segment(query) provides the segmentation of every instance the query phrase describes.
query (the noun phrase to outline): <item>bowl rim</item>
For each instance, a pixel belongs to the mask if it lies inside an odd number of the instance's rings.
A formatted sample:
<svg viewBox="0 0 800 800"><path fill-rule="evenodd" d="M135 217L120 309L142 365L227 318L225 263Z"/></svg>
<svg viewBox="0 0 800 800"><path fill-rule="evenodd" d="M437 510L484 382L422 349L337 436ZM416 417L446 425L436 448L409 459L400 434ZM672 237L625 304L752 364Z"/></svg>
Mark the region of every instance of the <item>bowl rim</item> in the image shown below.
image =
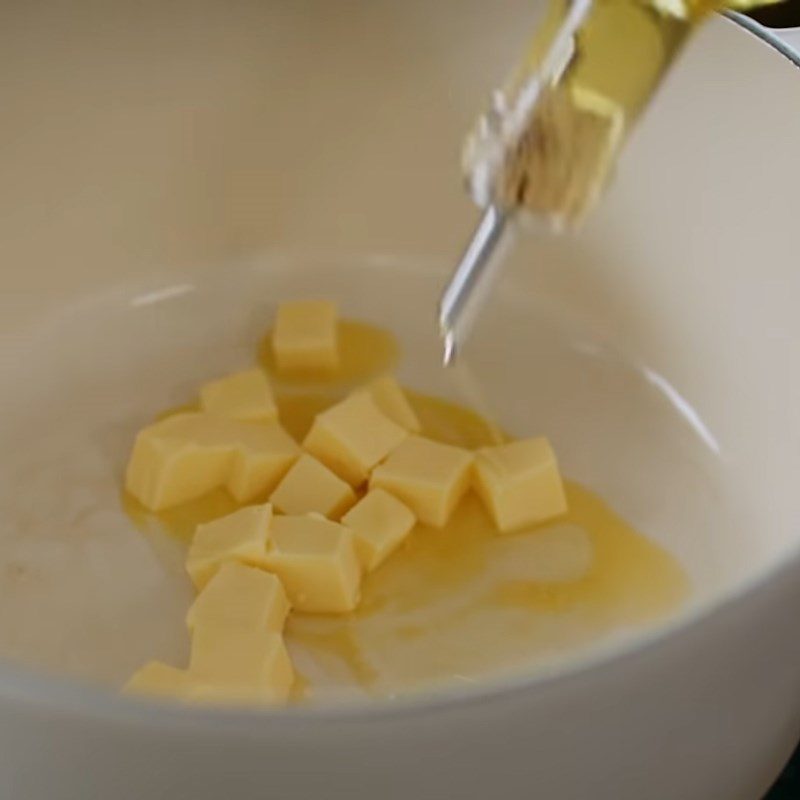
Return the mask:
<svg viewBox="0 0 800 800"><path fill-rule="evenodd" d="M740 12L732 11L725 11L722 15L730 21L742 28L774 49L788 60L796 67L800 68L800 51L783 39L780 34L800 32L800 27L786 28L779 31L769 28Z"/></svg>
<svg viewBox="0 0 800 800"><path fill-rule="evenodd" d="M585 673L629 661L655 648L679 632L685 634L720 615L732 606L800 568L800 547L799 543L787 558L769 564L729 592L722 593L622 642L612 637L608 643L593 648L583 656L526 674L522 670L474 685L456 684L413 692L398 698L373 698L269 709L217 708L184 705L125 695L116 690L71 677L63 677L0 658L0 703L71 714L81 718L101 722L194 732L213 729L215 733L226 732L270 735L278 728L285 733L287 726L297 730L310 726L337 726L344 722L381 724L387 720L426 715L457 707L482 705L579 677ZM740 13L727 11L722 15L727 23L735 25L773 49L800 69L800 54L771 30Z"/></svg>

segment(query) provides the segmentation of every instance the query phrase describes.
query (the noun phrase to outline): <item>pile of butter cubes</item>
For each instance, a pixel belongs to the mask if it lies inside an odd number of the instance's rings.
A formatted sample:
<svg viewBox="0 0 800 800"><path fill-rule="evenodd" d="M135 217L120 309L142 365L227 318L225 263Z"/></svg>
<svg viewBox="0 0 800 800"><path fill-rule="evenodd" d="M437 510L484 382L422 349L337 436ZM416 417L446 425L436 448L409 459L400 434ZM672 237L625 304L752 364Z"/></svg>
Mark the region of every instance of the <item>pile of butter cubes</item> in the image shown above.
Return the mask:
<svg viewBox="0 0 800 800"><path fill-rule="evenodd" d="M317 415L303 443L295 442L281 425L269 379L262 370L252 368L202 386L198 412L179 413L148 426L138 434L127 469L126 490L148 509L156 513L198 498L222 486L242 507L233 513L196 527L185 566L199 594L186 616L191 638L190 662L186 670L150 661L126 684L129 691L199 702L283 703L289 698L294 681L293 667L282 634L289 612L341 614L353 611L359 603L362 576L382 564L419 523L443 528L470 487L480 495L499 530L505 533L540 523L566 512L566 497L554 454L546 438L521 440L471 451L425 438L413 407L394 378L387 375L369 383ZM310 369L335 371L339 358L336 306L323 300L285 303L278 311L271 339L278 370Z"/></svg>

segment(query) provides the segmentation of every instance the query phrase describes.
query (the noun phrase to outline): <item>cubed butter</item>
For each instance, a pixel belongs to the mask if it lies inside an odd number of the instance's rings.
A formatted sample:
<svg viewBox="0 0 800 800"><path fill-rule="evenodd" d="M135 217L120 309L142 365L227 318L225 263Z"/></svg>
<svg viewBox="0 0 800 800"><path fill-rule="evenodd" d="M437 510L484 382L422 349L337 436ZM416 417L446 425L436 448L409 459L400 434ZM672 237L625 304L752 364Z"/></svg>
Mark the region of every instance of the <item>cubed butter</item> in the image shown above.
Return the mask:
<svg viewBox="0 0 800 800"><path fill-rule="evenodd" d="M123 689L126 693L144 695L194 704L211 705L271 704L284 701L289 693L282 690L276 691L274 685L268 683L259 685L235 684L214 684L200 680L188 670L180 669L155 661L147 664L134 674Z"/></svg>
<svg viewBox="0 0 800 800"><path fill-rule="evenodd" d="M233 463L225 485L232 497L240 503L249 502L270 493L299 457L301 452L299 446L278 423L256 426L259 430L257 436L248 431L250 437L242 442L235 452Z"/></svg>
<svg viewBox="0 0 800 800"><path fill-rule="evenodd" d="M342 525L312 516L274 517L272 529L272 546L266 557L267 567L281 579L293 608L300 611L322 613L339 613L351 611L356 607L360 594L361 570L355 550L353 533Z"/></svg>
<svg viewBox="0 0 800 800"><path fill-rule="evenodd" d="M278 412L270 384L265 374L261 369L257 368L233 374L207 384L202 387L200 393L200 404L203 411L239 420L255 422L267 422L277 420Z"/></svg>
<svg viewBox="0 0 800 800"><path fill-rule="evenodd" d="M567 512L567 504L563 484L554 453L546 437L538 437L481 449L477 452L475 462L475 488L501 531L509 531L543 522Z"/></svg>
<svg viewBox="0 0 800 800"><path fill-rule="evenodd" d="M272 338L273 353L279 369L288 371L299 370L334 370L339 364L336 305L328 301L298 301L283 303L278 307Z"/></svg>
<svg viewBox="0 0 800 800"><path fill-rule="evenodd" d="M151 511L159 511L195 499L224 484L231 469L233 461L233 451L229 444L209 441L200 435L199 415L180 414L158 422L140 431L136 439L126 473L126 487L129 493Z"/></svg>
<svg viewBox="0 0 800 800"><path fill-rule="evenodd" d="M342 524L353 531L357 553L362 566L367 570L373 570L383 562L409 534L416 522L416 518L407 506L383 489L376 488L369 491L342 519Z"/></svg>
<svg viewBox="0 0 800 800"><path fill-rule="evenodd" d="M419 433L421 429L421 424L419 419L402 388L394 377L390 375L385 375L369 383L367 388L375 403L382 412L393 421L411 433Z"/></svg>
<svg viewBox="0 0 800 800"><path fill-rule="evenodd" d="M192 636L189 672L197 681L209 687L207 699L222 699L226 697L231 700L248 695L262 697L265 701L280 702L287 700L294 681L294 672L283 638L280 634L238 627L230 628L213 625L196 625Z"/></svg>
<svg viewBox="0 0 800 800"><path fill-rule="evenodd" d="M194 681L192 677L186 670L177 668L158 661L151 661L140 668L126 683L123 690L127 693L147 695L158 697L169 697L181 700L190 699L194 685Z"/></svg>
<svg viewBox="0 0 800 800"><path fill-rule="evenodd" d="M381 488L395 496L408 506L421 522L436 527L444 526L469 487L470 474L473 456L464 449L417 436L411 436L395 449L384 463L375 468L370 479L370 489Z"/></svg>
<svg viewBox="0 0 800 800"><path fill-rule="evenodd" d="M358 391L332 407L317 415L310 430L303 443L304 448L340 477L355 486L362 484L367 478L371 470L408 436L408 432L381 412L368 392Z"/></svg>
<svg viewBox="0 0 800 800"><path fill-rule="evenodd" d="M177 414L146 427L138 434L126 472L126 489L151 511L160 511L197 498L223 485L238 502L247 502L271 490L299 456L300 448L277 423L258 424L229 419L213 414L194 412Z"/></svg>
<svg viewBox="0 0 800 800"><path fill-rule="evenodd" d="M351 486L310 455L302 455L291 468L271 495L270 500L276 509L286 514L304 514L316 512L331 518L337 518L355 503L356 496Z"/></svg>
<svg viewBox="0 0 800 800"><path fill-rule="evenodd" d="M237 684L214 684L206 682L196 682L192 689L189 701L193 704L218 707L240 707L271 706L284 704L289 698L295 678L292 672L288 688L284 688L284 682L280 681L261 685Z"/></svg>
<svg viewBox="0 0 800 800"><path fill-rule="evenodd" d="M234 561L255 566L263 566L269 538L272 515L272 505L265 505L245 507L227 515L197 526L189 550L185 567L197 589L205 586L225 562Z"/></svg>
<svg viewBox="0 0 800 800"><path fill-rule="evenodd" d="M237 561L222 564L197 597L188 612L186 622L190 632L197 626L237 627L253 631L261 630L276 633L282 633L289 609L289 603L281 581L273 574ZM262 561L265 553L261 553L258 560Z"/></svg>

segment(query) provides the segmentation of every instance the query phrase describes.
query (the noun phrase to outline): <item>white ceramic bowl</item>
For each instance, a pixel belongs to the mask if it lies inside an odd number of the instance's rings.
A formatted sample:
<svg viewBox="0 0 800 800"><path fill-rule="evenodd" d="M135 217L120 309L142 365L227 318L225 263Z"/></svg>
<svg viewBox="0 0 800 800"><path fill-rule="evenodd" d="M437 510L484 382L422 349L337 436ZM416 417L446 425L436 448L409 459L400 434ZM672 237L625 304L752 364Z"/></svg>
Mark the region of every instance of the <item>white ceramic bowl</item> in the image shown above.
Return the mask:
<svg viewBox="0 0 800 800"><path fill-rule="evenodd" d="M796 232L800 75L789 60L729 21L715 19L690 48L635 137L607 203L575 240L530 239L522 246L476 341L474 358L505 424L550 432L570 474L588 483L683 561L694 581L694 599L677 619L637 640L586 655L558 673L529 675L405 701L248 714L156 707L9 661L0 666L0 795L13 799L274 797L542 797L563 799L756 800L794 744L800 718L800 532L797 345L800 328ZM283 291L320 290L339 296L349 313L389 323L419 358L406 366L409 383L446 392L426 343L437 287L476 215L458 189L456 145L487 91L523 40L536 13L522 0L494 2L491 20L482 2L312 2L60 5L49 1L4 11L0 60L6 85L0 130L0 250L3 260L0 330L2 519L0 647L5 654L74 672L113 672L174 641L185 599L175 587L167 553L153 558L121 515L114 492L130 435L148 415L238 356ZM138 602L147 625L114 615Z"/></svg>

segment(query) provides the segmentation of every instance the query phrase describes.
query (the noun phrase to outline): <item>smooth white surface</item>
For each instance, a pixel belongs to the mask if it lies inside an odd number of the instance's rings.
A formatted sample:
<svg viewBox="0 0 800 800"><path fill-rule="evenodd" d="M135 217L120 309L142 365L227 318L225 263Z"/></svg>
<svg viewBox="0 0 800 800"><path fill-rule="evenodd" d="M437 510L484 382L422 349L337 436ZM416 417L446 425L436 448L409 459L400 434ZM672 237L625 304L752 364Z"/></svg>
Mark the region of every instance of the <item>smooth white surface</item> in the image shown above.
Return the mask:
<svg viewBox="0 0 800 800"><path fill-rule="evenodd" d="M573 473L589 481L688 561L703 600L741 595L711 615L633 654L559 679L495 688L406 708L229 718L153 709L3 668L0 672L0 795L30 799L251 796L269 788L284 797L520 797L698 800L758 798L788 753L800 722L798 498L800 387L796 372L800 275L796 267L796 185L788 178L800 138L800 73L768 48L720 19L714 21L689 51L637 135L606 206L578 240L529 240L502 290L512 312L490 317L474 358L498 377L494 401L513 424L529 425L531 413L503 383L519 380L519 370L508 367L514 322L542 335L517 341L521 354L552 359L550 370L575 391L540 386L536 412L555 430ZM209 362L196 355L160 391L159 369L197 347L197 325L160 316L159 296L189 303L200 271L254 259L275 245L325 252L455 254L475 217L458 184L456 143L524 36L535 10L524 0L501 0L487 19L484 3L475 2L217 3L168 4L33 3L2 11L0 67L8 82L0 128L0 253L4 267L0 312L6 471L3 546L21 536L20 505L45 532L65 492L87 542L105 542L114 526L94 510L101 495L70 494L70 484L88 468L112 492L119 442L151 411L227 363L224 343ZM53 531L25 542L55 577L73 569L76 611L103 603L101 588L80 578L81 552ZM125 332L127 303L169 326L166 346L143 361L116 357L109 331ZM95 403L109 416L93 455L74 460ZM519 323L532 294L538 306L572 318L566 333L548 337L547 315ZM416 321L430 313L418 286L433 284L392 282L392 299L416 304ZM26 452L18 445L25 416L47 418L47 436ZM144 601L163 611L163 647L169 648L171 617L181 600L153 592ZM657 426L636 397L656 398L671 419L684 407L680 428ZM584 443L590 435L624 443L611 469ZM130 563L150 568L157 587L166 567L131 540ZM141 292L123 291L93 324L93 298L136 284ZM28 366L11 355L43 347L60 358ZM108 576L115 589L140 591L119 568ZM43 593L42 630L53 624L54 596ZM353 314L379 313L366 296L350 299ZM117 401L134 374L143 395ZM36 489L56 485L56 495L25 505ZM421 369L408 378L425 386L435 373ZM620 371L603 361L621 349ZM320 275L292 279L318 288Z"/></svg>

